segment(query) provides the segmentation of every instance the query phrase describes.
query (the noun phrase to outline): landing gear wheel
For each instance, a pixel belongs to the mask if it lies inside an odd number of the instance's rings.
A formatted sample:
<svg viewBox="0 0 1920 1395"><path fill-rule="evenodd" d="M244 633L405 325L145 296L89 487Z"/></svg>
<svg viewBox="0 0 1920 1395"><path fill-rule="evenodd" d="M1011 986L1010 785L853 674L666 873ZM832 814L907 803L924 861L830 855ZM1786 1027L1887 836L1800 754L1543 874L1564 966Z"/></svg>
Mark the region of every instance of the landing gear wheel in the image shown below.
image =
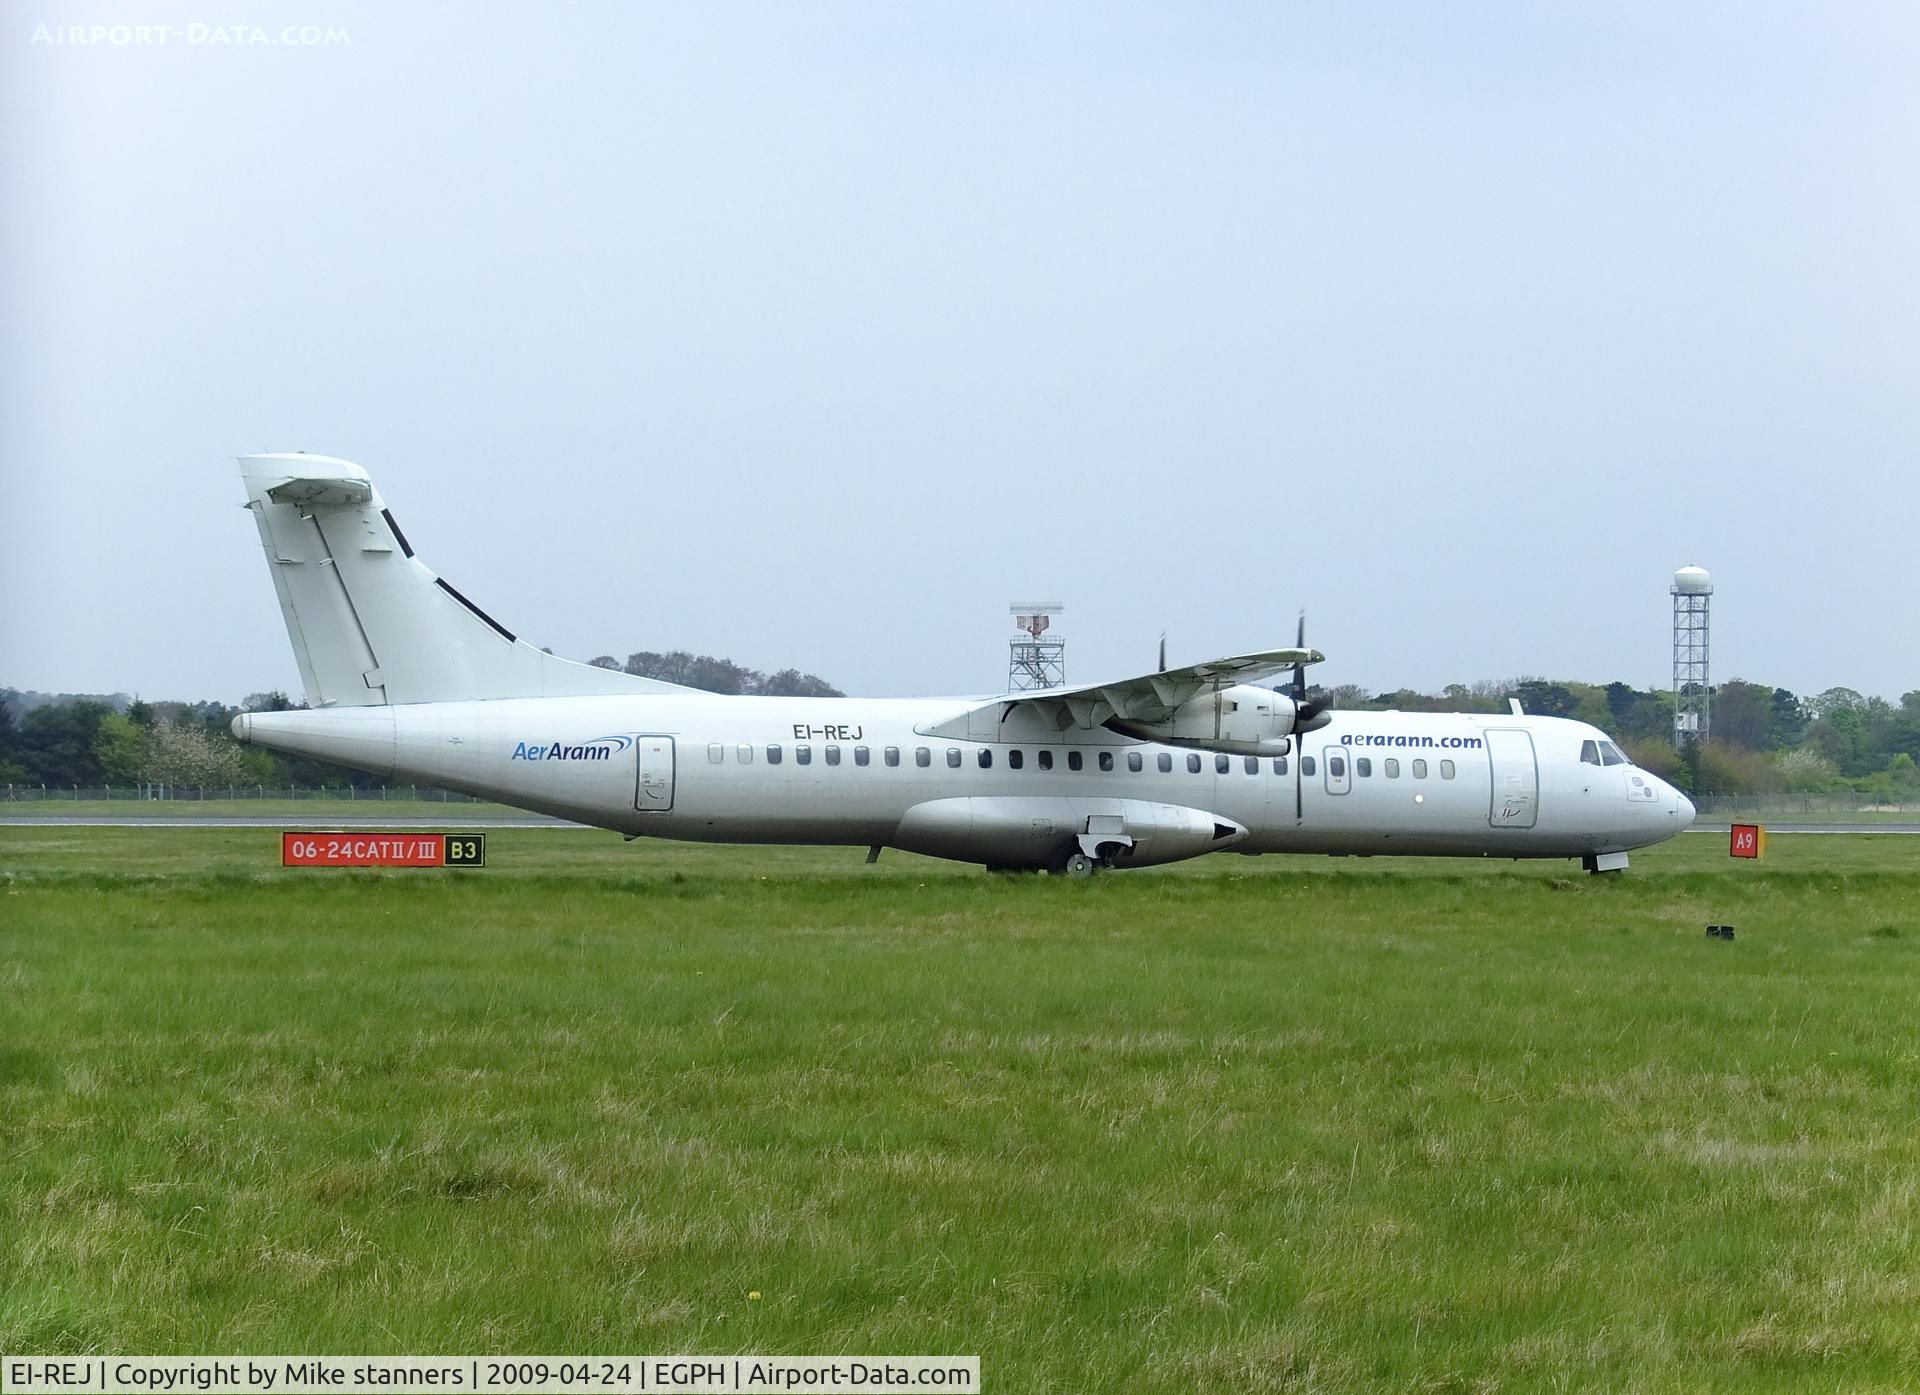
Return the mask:
<svg viewBox="0 0 1920 1395"><path fill-rule="evenodd" d="M1093 858L1082 852L1074 852L1066 858L1063 871L1069 877L1085 878L1091 877L1100 866Z"/></svg>

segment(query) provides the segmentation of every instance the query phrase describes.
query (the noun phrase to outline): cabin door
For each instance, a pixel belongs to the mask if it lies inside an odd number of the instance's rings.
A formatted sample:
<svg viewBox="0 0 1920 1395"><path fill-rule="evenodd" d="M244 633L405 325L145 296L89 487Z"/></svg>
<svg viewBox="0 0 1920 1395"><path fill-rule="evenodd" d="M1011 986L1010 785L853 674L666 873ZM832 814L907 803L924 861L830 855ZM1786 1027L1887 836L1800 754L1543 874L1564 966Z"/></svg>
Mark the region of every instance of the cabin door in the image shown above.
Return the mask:
<svg viewBox="0 0 1920 1395"><path fill-rule="evenodd" d="M663 812L670 811L673 805L675 774L675 747L673 738L666 736L638 736L635 741L638 765L635 806L640 811Z"/></svg>
<svg viewBox="0 0 1920 1395"><path fill-rule="evenodd" d="M1535 825L1538 788L1538 774L1534 748L1529 732L1517 729L1488 729L1484 734L1490 761L1492 781L1490 811L1490 826L1504 828L1531 828Z"/></svg>
<svg viewBox="0 0 1920 1395"><path fill-rule="evenodd" d="M1331 795L1345 795L1350 792L1352 775L1347 750L1342 746L1327 746L1321 751L1326 792Z"/></svg>

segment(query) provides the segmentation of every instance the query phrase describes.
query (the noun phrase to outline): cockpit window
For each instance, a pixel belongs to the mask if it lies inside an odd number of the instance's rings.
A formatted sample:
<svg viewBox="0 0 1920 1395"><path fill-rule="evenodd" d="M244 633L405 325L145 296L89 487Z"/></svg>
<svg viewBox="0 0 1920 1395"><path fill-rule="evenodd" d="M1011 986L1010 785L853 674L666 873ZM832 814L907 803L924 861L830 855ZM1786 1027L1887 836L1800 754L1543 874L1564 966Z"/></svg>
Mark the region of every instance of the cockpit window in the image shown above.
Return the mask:
<svg viewBox="0 0 1920 1395"><path fill-rule="evenodd" d="M1586 740L1582 742L1580 757L1582 763L1592 764L1597 766L1602 764L1597 741L1592 740Z"/></svg>
<svg viewBox="0 0 1920 1395"><path fill-rule="evenodd" d="M1611 741L1603 741L1599 743L1604 765L1609 766L1631 764L1623 752Z"/></svg>

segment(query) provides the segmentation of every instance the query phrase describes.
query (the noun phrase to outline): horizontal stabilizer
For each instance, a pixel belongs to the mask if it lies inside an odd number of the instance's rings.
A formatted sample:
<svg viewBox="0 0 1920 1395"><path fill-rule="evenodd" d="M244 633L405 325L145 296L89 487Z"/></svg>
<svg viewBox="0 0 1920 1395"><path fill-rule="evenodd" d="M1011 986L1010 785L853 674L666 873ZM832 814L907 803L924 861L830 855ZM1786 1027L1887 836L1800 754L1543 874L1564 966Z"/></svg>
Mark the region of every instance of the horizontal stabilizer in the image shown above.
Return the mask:
<svg viewBox="0 0 1920 1395"><path fill-rule="evenodd" d="M275 503L340 506L365 504L373 498L371 482L363 479L319 478L294 478L268 489L267 494Z"/></svg>

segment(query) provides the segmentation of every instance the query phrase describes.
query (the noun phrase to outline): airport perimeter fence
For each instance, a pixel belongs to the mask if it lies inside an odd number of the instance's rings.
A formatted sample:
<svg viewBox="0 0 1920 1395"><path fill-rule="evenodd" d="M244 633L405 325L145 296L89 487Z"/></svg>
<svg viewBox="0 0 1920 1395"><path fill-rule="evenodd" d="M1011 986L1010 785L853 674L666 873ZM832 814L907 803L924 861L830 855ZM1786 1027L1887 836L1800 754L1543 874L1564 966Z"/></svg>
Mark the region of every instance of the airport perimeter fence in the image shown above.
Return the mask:
<svg viewBox="0 0 1920 1395"><path fill-rule="evenodd" d="M308 787L304 786L151 784L130 786L24 785L8 784L0 795L6 801L19 803L64 802L191 802L232 801L423 802L458 804L492 803L463 793L418 785Z"/></svg>
<svg viewBox="0 0 1920 1395"><path fill-rule="evenodd" d="M1703 794L1691 796L1699 816L1762 817L1817 817L1825 815L1864 814L1920 814L1920 798L1887 800L1859 794Z"/></svg>

